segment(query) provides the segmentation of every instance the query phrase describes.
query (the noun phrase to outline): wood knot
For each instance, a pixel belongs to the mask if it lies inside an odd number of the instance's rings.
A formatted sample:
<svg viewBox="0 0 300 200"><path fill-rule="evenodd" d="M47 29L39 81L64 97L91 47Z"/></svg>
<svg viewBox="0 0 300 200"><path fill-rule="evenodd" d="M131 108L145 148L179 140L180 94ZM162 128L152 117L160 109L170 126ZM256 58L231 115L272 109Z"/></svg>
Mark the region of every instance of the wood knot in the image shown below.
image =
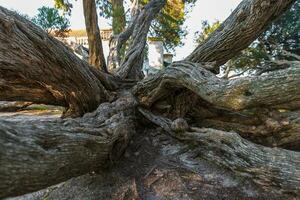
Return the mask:
<svg viewBox="0 0 300 200"><path fill-rule="evenodd" d="M189 128L188 124L185 119L181 118L177 118L177 119L173 121L171 125L171 129L175 132L184 132L188 130Z"/></svg>

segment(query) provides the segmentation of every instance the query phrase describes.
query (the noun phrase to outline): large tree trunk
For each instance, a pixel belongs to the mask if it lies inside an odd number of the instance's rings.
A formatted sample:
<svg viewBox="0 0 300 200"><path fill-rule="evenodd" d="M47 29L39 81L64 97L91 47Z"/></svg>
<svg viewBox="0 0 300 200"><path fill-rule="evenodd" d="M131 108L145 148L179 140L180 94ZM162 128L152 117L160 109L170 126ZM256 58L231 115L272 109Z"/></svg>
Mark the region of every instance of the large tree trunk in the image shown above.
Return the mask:
<svg viewBox="0 0 300 200"><path fill-rule="evenodd" d="M256 77L249 77L232 80L224 80L215 76L216 67L232 57L239 50L243 48L261 32L274 17L278 16L294 1L252 0L244 0L233 14L225 22L217 32L199 47L188 59L193 61L185 61L177 62L155 75L136 83L142 76L143 53L148 30L151 22L167 1L153 0L137 15L135 26L132 30L132 43L117 73L118 78L95 69L80 60L59 42L29 22L0 6L0 100L19 100L65 106L69 109L64 115L79 116L97 109L92 113L87 113L82 118L47 121L40 120L27 122L0 120L0 179L0 191L1 197L11 196L37 190L97 169L101 171L112 158L119 158L134 133L141 130L139 124L146 128L153 124L162 127L168 135L176 139L177 143L169 151L177 152L182 151L178 146L185 145L185 151L193 152L194 161L178 156L177 163L180 159L198 166L200 157L220 166L225 170L251 180L268 192L276 190L278 194L285 195L289 198L299 197L299 153L282 149L265 147L251 143L247 138L264 145L296 148L299 144L299 117L300 95L299 62L287 63L285 69L276 70ZM242 27L249 28L245 37L239 32ZM210 63L199 64L206 61L216 62L214 66ZM217 128L222 130L208 129L203 127ZM236 134L241 134L245 139Z"/></svg>
<svg viewBox="0 0 300 200"><path fill-rule="evenodd" d="M64 119L36 120L20 122L1 120L0 124L0 198L27 193L34 191L65 181L70 178L78 176L93 171L102 169L108 166L121 155L134 133L136 123L133 115L136 102L131 94L125 94L115 102L111 103L102 104L95 112L87 114L81 118L73 119Z"/></svg>
<svg viewBox="0 0 300 200"><path fill-rule="evenodd" d="M98 20L96 7L95 0L83 0L83 8L85 20L87 34L88 38L89 50L89 64L105 72L107 72L106 63L103 51L102 42L100 32L98 25Z"/></svg>
<svg viewBox="0 0 300 200"><path fill-rule="evenodd" d="M60 42L47 34L41 29L14 13L0 7L0 79L0 99L7 101L28 101L36 103L40 103L63 106L67 108L64 116L80 116L87 112L95 110L101 102L105 102L110 98L107 90L116 89L116 84L113 77L96 70L91 67L72 53L69 49Z"/></svg>

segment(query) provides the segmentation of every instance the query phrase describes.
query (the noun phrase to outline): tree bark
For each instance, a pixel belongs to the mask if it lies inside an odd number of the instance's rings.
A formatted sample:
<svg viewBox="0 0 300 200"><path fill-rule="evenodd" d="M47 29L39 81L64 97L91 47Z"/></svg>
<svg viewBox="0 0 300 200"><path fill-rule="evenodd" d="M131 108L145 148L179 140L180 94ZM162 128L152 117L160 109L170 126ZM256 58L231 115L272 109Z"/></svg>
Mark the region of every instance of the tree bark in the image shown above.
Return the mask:
<svg viewBox="0 0 300 200"><path fill-rule="evenodd" d="M67 108L64 116L80 116L87 112L93 111L100 103L109 100L109 95L107 90L117 87L114 77L98 72L76 56L65 46L61 42L50 36L30 22L11 12L0 6L0 40L1 44L0 49L0 99L6 101L28 101L36 103L40 103L63 106Z"/></svg>
<svg viewBox="0 0 300 200"><path fill-rule="evenodd" d="M144 7L138 15L136 21L131 38L132 40L131 44L130 44L120 68L118 68L116 75L123 79L129 78L127 79L141 80L144 76L142 70L143 66L144 52L145 44L146 46L147 35L152 21L159 12L162 9L166 2L165 0L152 0Z"/></svg>
<svg viewBox="0 0 300 200"><path fill-rule="evenodd" d="M155 124L163 128L167 133L181 141L190 145L189 147L194 155L193 158L197 160L197 158L203 158L225 167L242 176L250 178L265 189L276 188L281 189L280 193L291 193L297 196L300 195L300 153L291 151L273 148L269 148L254 144L242 138L237 134L233 132L225 132L213 129L191 127L187 127L187 130L174 130L174 122L176 127L181 126L175 122L178 120L173 121L167 118L152 114L152 113L144 109L139 109L144 116Z"/></svg>
<svg viewBox="0 0 300 200"><path fill-rule="evenodd" d="M100 32L98 25L98 20L96 8L95 0L83 0L83 8L85 20L86 29L88 38L89 50L89 64L105 72L107 72L106 63L103 51L102 42Z"/></svg>
<svg viewBox="0 0 300 200"><path fill-rule="evenodd" d="M25 121L12 121L0 120L0 198L28 193L34 191L62 182L74 177L109 166L113 161L118 159L122 153L135 132L134 108L136 103L131 94L125 94L115 102L102 104L95 112L87 114L84 117L75 119L66 119L34 120L29 123Z"/></svg>
<svg viewBox="0 0 300 200"><path fill-rule="evenodd" d="M121 33L117 35L115 35L110 38L109 47L110 49L108 59L108 67L111 72L115 72L115 70L119 68L122 58L122 53L121 51L124 46L131 36L134 30L140 11L139 7L137 6L138 7L134 9L132 13L131 20L126 29Z"/></svg>
<svg viewBox="0 0 300 200"><path fill-rule="evenodd" d="M227 19L223 22L217 30L210 35L208 39L198 46L185 60L198 63L205 62L213 62L215 66L207 68L218 74L219 66L225 64L230 59L237 55L237 53L246 48L265 30L269 23L270 23L277 18L295 2L295 0L280 0L276 1L272 0L243 0Z"/></svg>
<svg viewBox="0 0 300 200"><path fill-rule="evenodd" d="M185 88L197 94L200 98L216 107L236 111L242 110L247 108L260 107L275 107L285 103L300 101L300 91L298 88L300 84L299 73L300 75L300 67L299 63L291 62L289 68L282 70L275 71L271 73L257 77L252 77L240 78L232 80L225 80L217 77L202 65L184 61L185 62L175 62L170 66L153 76L139 82L134 90L140 102L140 104L145 106L150 107L156 102L161 99L166 98L169 94L170 89L173 90ZM282 89L278 88L279 84Z"/></svg>
<svg viewBox="0 0 300 200"><path fill-rule="evenodd" d="M280 121L284 114L271 119L263 112L260 119L243 119L242 123L247 127L252 127L251 121L260 121L267 128L273 131L277 131L275 137L282 136L283 140L290 134L296 133L299 128L298 112L300 104L299 78L300 68L298 62L288 63L287 68L269 72L257 77L250 77L227 80L220 79L213 73L215 66L201 64L197 62L209 61L216 62L216 66L232 56L237 44L231 40L231 31L239 35L234 26L241 28L242 24L248 28L252 24L256 29L250 28L243 40L253 39L268 23L274 17L279 15L293 1L245 0L223 26L232 29L221 29L214 34L215 40L219 42L208 45L211 38L206 42L209 48L200 47L190 57L194 62L186 61L176 62L157 74L137 83L133 90L135 97L123 91L127 86L119 87L120 82L132 87L132 83L142 78L142 56L150 23L166 1L152 0L139 14L133 30L132 43L117 74L122 79L133 79L133 81L119 79L91 67L85 62L80 60L59 42L46 34L31 23L0 7L0 100L23 100L65 106L69 108L66 116L80 116L99 107L94 113L85 114L82 118L47 121L39 120L29 123L0 120L0 191L1 197L16 195L40 189L83 174L106 166L112 158L119 158L132 135L139 130L136 125L140 123L144 126L150 125L134 109L139 105L139 111L151 122L161 127L170 135L188 146L187 149L193 152L197 162L198 158L203 158L224 167L234 173L251 179L264 188L274 188L281 192L299 197L300 174L299 169L299 153L280 149L273 149L254 144L242 138L235 133L209 129L190 127L188 123L201 124L194 118L200 114L194 111L198 106L202 108L199 119L212 121L221 120L224 124L220 129L229 127L228 124L236 121L225 121L222 117L234 113L238 115L263 107L267 109L287 109L291 110L286 117L295 129L282 129L277 127L290 125L284 121ZM230 50L219 51L222 45L228 44ZM175 119L179 117L193 118L192 120ZM258 127L256 131L260 132L264 127ZM235 116L231 119L242 119ZM247 14L255 18L248 18ZM242 133L242 129L235 127Z"/></svg>
<svg viewBox="0 0 300 200"><path fill-rule="evenodd" d="M299 112L297 112L300 106L299 80L300 66L292 62L288 68L271 72L267 74L256 77L239 78L232 80L225 80L217 77L211 72L205 69L201 65L188 62L176 62L154 76L150 77L139 82L133 90L139 101L140 105L151 110L156 113L160 113L167 117L174 119L181 117L186 117L196 126L214 128L226 131L235 131L251 141L272 147L281 147L298 150L300 142L299 133Z"/></svg>
<svg viewBox="0 0 300 200"><path fill-rule="evenodd" d="M112 7L112 22L113 34L115 35L119 34L125 30L126 23L125 14L123 3L123 0L113 0L111 1Z"/></svg>

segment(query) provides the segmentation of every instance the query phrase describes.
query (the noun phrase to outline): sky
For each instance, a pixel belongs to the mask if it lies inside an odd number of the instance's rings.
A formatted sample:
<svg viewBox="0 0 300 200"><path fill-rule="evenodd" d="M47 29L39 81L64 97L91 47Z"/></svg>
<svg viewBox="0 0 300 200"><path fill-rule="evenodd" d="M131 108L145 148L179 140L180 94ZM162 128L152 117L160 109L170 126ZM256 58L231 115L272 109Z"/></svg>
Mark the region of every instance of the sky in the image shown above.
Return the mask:
<svg viewBox="0 0 300 200"><path fill-rule="evenodd" d="M175 49L175 56L174 60L178 60L182 59L192 52L196 45L194 41L194 33L201 30L202 21L207 20L210 22L214 22L218 20L222 21L226 19L237 5L242 1L240 0L197 0L191 12L187 15L187 19L184 25L188 31L188 35L186 37L183 41L184 45ZM0 0L0 6L18 11L23 14L27 14L32 17L37 14L37 9L43 6L54 7L54 0ZM82 29L85 27L82 6L82 1L78 0L73 2L73 6L72 15L70 19L72 29ZM109 28L109 21L100 17L99 22L99 28Z"/></svg>

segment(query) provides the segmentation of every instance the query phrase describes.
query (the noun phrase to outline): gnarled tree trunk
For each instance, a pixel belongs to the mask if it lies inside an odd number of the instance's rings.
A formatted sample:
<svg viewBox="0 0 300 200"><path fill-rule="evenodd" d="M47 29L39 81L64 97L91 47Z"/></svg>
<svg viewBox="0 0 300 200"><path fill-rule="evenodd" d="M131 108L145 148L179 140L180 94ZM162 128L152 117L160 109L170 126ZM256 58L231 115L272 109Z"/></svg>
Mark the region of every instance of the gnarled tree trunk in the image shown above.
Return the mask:
<svg viewBox="0 0 300 200"><path fill-rule="evenodd" d="M232 14L211 37L203 43L184 61L176 62L161 72L142 80L142 62L147 33L151 22L163 7L166 1L153 0L136 14L136 24L128 29L132 39L130 47L115 76L97 70L78 58L61 43L48 35L31 23L0 6L0 100L14 101L18 100L65 106L67 110L64 115L83 118L27 122L0 120L0 197L14 196L37 190L98 169L102 171L112 158L118 159L125 149L131 137L143 127L146 133L154 125L162 127L157 133L175 138L176 143L171 151L181 154L182 149L177 146L185 145L184 151L192 154L193 159L178 156L175 165L184 161L198 166L201 158L222 167L225 171L250 180L267 193L275 192L282 198L299 198L300 178L299 164L300 152L271 148L276 146L299 150L300 139L299 134L300 79L299 62L286 63L286 68L273 71L254 77L247 77L230 80L219 79L214 73L219 66L235 55L257 37L273 19L285 11L295 1L291 0L244 0Z"/></svg>

